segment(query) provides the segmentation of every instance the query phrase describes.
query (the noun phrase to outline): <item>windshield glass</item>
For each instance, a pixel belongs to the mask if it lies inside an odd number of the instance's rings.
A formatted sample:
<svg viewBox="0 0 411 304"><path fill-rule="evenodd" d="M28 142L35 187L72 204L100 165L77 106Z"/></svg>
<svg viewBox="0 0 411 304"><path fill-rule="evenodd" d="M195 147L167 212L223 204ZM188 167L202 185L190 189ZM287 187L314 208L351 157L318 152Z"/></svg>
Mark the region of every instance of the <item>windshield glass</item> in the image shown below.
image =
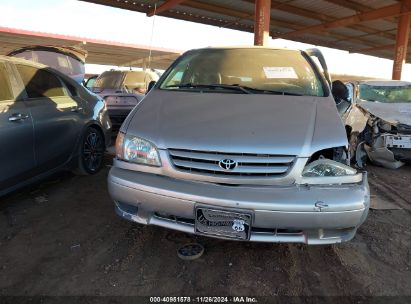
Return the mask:
<svg viewBox="0 0 411 304"><path fill-rule="evenodd" d="M96 80L92 88L116 89L120 89L123 87L122 85L124 77L124 72L114 71L106 71L101 74Z"/></svg>
<svg viewBox="0 0 411 304"><path fill-rule="evenodd" d="M144 90L147 88L147 84L152 80L153 80L150 74L143 71L106 71L99 76L95 82L93 88L106 89L117 89L122 90L122 89L130 91L134 90L136 91L140 90Z"/></svg>
<svg viewBox="0 0 411 304"><path fill-rule="evenodd" d="M183 56L160 85L160 89L177 90L184 90L208 92L243 93L239 90L232 90L226 86L240 86L249 89L250 93L256 94L261 93L280 93L311 96L324 96L322 84L309 63L299 51L267 49L207 49L191 52Z"/></svg>
<svg viewBox="0 0 411 304"><path fill-rule="evenodd" d="M363 100L376 102L389 103L394 103L411 102L411 85L405 86L379 86L363 84L360 84L359 89L359 98Z"/></svg>

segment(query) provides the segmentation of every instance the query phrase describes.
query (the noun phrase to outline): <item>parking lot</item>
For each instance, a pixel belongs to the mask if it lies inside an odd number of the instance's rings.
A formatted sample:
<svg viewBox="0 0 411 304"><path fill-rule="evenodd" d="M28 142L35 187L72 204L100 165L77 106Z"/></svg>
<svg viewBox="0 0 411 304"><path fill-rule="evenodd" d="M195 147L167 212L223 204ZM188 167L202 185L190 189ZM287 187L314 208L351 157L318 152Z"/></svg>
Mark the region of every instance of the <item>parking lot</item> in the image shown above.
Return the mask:
<svg viewBox="0 0 411 304"><path fill-rule="evenodd" d="M111 161L107 156L105 168L95 176L83 177L68 174L61 174L40 184L3 198L0 207L0 295L162 295L256 295L260 296L279 295L306 295L361 296L390 295L411 296L411 167L407 166L394 170L369 166L369 179L373 203L379 208L372 210L353 241L347 243L328 246L311 246L287 244L242 243L195 236L151 226L142 226L124 221L115 214L106 187L106 178ZM184 261L179 259L176 252L179 246L194 241L206 246L203 257L193 261Z"/></svg>
<svg viewBox="0 0 411 304"><path fill-rule="evenodd" d="M360 304L411 303L411 0L318 0L312 1L290 0L86 0L0 1L0 209L0 304L109 303L350 303Z"/></svg>

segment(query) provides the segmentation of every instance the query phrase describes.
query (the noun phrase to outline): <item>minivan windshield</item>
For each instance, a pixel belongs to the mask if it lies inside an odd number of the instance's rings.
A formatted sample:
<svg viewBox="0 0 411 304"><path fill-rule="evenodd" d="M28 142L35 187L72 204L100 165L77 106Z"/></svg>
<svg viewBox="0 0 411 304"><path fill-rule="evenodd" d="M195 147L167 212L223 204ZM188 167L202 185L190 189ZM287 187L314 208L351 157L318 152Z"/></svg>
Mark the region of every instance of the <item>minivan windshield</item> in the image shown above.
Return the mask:
<svg viewBox="0 0 411 304"><path fill-rule="evenodd" d="M308 96L324 96L323 84L307 60L300 51L254 48L240 48L236 49L204 49L189 52L181 57L175 66L168 72L166 77L159 86L161 89L172 90L184 90L208 92L263 94L301 95Z"/></svg>
<svg viewBox="0 0 411 304"><path fill-rule="evenodd" d="M380 85L382 86L364 84L360 84L359 89L359 98L363 100L375 102L388 103L411 103L411 85L403 86L392 86Z"/></svg>

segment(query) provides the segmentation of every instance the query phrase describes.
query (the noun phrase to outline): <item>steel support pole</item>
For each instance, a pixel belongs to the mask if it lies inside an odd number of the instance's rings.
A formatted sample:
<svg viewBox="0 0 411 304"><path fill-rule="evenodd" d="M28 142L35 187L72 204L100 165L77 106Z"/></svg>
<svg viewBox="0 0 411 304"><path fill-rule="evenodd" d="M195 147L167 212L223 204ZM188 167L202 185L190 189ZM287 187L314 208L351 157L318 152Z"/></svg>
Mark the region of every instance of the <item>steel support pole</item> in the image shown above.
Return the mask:
<svg viewBox="0 0 411 304"><path fill-rule="evenodd" d="M408 42L409 38L410 16L408 12L402 14L399 18L398 22L397 31L395 50L394 61L393 65L392 78L394 80L401 80L401 74L403 65L406 59Z"/></svg>
<svg viewBox="0 0 411 304"><path fill-rule="evenodd" d="M263 46L268 44L269 36L270 21L271 5L271 0L255 0L255 9L254 32L254 45L259 46Z"/></svg>

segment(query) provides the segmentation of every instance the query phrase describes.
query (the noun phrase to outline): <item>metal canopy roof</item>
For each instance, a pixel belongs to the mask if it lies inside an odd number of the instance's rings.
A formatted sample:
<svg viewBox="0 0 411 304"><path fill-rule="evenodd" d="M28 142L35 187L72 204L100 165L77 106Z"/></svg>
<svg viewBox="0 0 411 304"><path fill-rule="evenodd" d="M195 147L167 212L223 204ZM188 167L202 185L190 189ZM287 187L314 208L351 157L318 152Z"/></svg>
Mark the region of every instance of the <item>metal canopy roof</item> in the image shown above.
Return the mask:
<svg viewBox="0 0 411 304"><path fill-rule="evenodd" d="M36 45L71 46L79 47L87 51L88 55L86 59L86 63L109 65L120 66L143 67L148 64L148 59L150 52L150 47L141 45L127 44L110 41L98 40L86 38L61 35L0 27L0 55L4 55L15 49L25 46ZM150 68L165 69L183 52L181 51L173 50L155 47L151 51Z"/></svg>
<svg viewBox="0 0 411 304"><path fill-rule="evenodd" d="M408 13L411 8L411 0L405 0L401 1L395 0L271 0L271 13L270 34L272 38L281 38L328 47L385 58L393 59L396 40L398 17L403 12L400 5L405 4ZM150 16L154 14L163 16L249 32L254 32L254 20L255 0L171 0L167 1L149 0L80 0L87 2L99 4L145 13ZM411 51L407 52L407 62L411 62Z"/></svg>

